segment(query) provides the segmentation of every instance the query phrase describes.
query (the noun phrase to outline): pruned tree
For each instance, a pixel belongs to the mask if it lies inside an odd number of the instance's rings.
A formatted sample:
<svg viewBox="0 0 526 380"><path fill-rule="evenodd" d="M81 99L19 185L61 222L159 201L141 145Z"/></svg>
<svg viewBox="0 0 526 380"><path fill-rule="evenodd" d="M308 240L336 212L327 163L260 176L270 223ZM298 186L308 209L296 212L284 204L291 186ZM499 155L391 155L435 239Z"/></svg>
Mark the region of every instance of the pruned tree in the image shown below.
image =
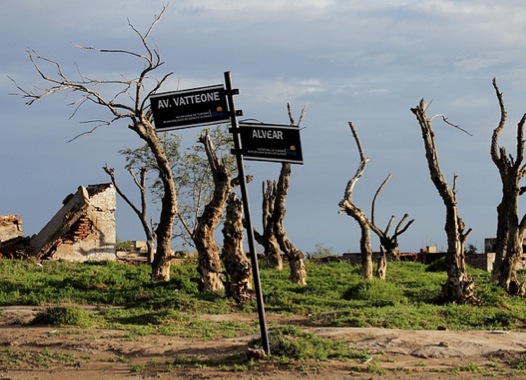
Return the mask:
<svg viewBox="0 0 526 380"><path fill-rule="evenodd" d="M262 220L263 228L262 234L254 230L254 235L259 244L263 246L265 250L265 254L275 269L282 270L282 261L281 252L283 252L289 263L290 271L290 278L293 283L300 285L306 285L307 274L304 262L304 255L302 251L296 247L288 237L284 225L284 221L286 213L286 200L290 186L291 168L291 164L287 162L283 162L281 168L279 177L277 182L270 180L263 182L263 200L262 204L263 214ZM297 125L292 114L290 103L287 107L290 124L300 126L305 114L305 108L301 111Z"/></svg>
<svg viewBox="0 0 526 380"><path fill-rule="evenodd" d="M163 64L159 51L150 45L149 38L155 26L161 19L167 7L163 7L162 11L156 16L146 31L142 33L129 22L129 26L139 38L143 51L138 52L124 49L102 49L91 47L81 47L81 49L106 54L121 55L140 62L139 74L134 78L128 79L102 80L89 78L83 75L76 66L75 71L80 79L71 79L65 71L60 63L41 56L32 50L28 52L30 61L40 77L45 83L44 87L36 86L34 90L26 90L15 84L20 91L20 95L27 100L28 105L54 94L69 92L80 96L69 105L74 106L73 117L79 108L87 104L92 104L109 111L110 116L105 121L94 120L95 127L89 131L75 137L91 133L101 126L113 124L120 120L127 120L131 130L144 140L156 159L163 188L160 214L155 233L157 237L157 248L155 257L152 263L152 281L166 281L170 279L171 243L172 229L177 210L177 194L169 161L152 124L152 115L149 103L150 96L158 91L171 73L166 74L160 79L150 77L151 73L159 69ZM45 65L50 66L53 70L44 70ZM112 93L115 95L107 97L104 93Z"/></svg>
<svg viewBox="0 0 526 380"><path fill-rule="evenodd" d="M254 230L254 236L257 242L264 247L264 254L272 268L279 270L283 270L283 260L280 247L275 234L275 224L274 210L276 198L276 181L268 180L262 182L262 233L258 233L258 231Z"/></svg>
<svg viewBox="0 0 526 380"><path fill-rule="evenodd" d="M296 247L288 237L284 225L284 221L286 213L286 199L288 194L288 190L290 186L291 170L291 164L285 161L282 165L279 177L277 183L275 184L274 197L273 215L271 223L273 224L274 234L281 250L285 255L289 263L290 271L290 278L292 282L298 285L306 285L307 281L307 274L304 262L304 255L302 251ZM292 114L290 103L287 103L287 108L290 124L300 126L305 115L305 107L301 110L297 125Z"/></svg>
<svg viewBox="0 0 526 380"><path fill-rule="evenodd" d="M446 261L448 278L446 283L442 286L441 296L444 301L460 304L473 304L479 302L475 296L475 285L474 281L467 271L464 246L471 229L465 230L465 225L463 221L459 216L456 195L456 182L457 176L454 175L453 188L450 188L440 169L434 131L432 124L432 118L427 117L426 110L427 106L423 99L422 99L416 108L410 110L415 114L421 129L422 137L424 142L425 154L431 179L439 194L442 199L446 209L446 215L445 230L447 237L447 244ZM447 123L447 119L441 115L436 116L441 116Z"/></svg>
<svg viewBox="0 0 526 380"><path fill-rule="evenodd" d="M185 245L191 245L197 249L199 260L198 271L200 275L199 287L203 291L217 291L223 289L223 272L219 252L219 246L215 240L214 233L220 223L224 218L224 210L226 199L229 193L239 182L237 178L232 179L232 173L236 170L234 161L229 153L232 146L231 136L227 134L224 128L218 127L201 131L195 144L184 153L180 152L180 138L172 134L159 134L160 140L164 147L171 164L179 200L174 236ZM128 168L137 166L158 169L147 147L143 146L135 149L124 149L120 152L125 156ZM162 188L159 178L153 178L149 187L155 201L162 196Z"/></svg>
<svg viewBox="0 0 526 380"><path fill-rule="evenodd" d="M378 260L376 275L379 279L385 280L387 269L387 260L388 256L399 257L398 246L398 237L407 230L414 220L406 221L408 216L406 213L396 227L393 235L388 234L391 226L395 219L394 215L390 218L384 231L375 224L375 217L376 201L382 189L392 177L390 173L376 191L372 201L371 212L371 219L368 218L364 211L356 206L353 200L353 193L354 187L365 171L369 159L365 155L358 132L351 121L348 123L358 148L360 160L356 173L348 182L342 199L339 204L341 211L352 217L359 224L361 232L360 246L362 269L362 275L364 279L371 279L373 276L373 261L372 263L373 251L371 245L371 230L377 235L380 241L381 254Z"/></svg>
<svg viewBox="0 0 526 380"><path fill-rule="evenodd" d="M520 186L520 182L526 173L526 166L523 162L525 142L524 137L524 125L526 121L526 114L523 115L517 126L516 139L516 156L508 155L504 146L499 146L499 138L505 127L507 116L504 104L503 96L498 87L495 78L492 82L497 97L500 109L500 120L492 135L490 152L491 157L499 172L502 185L502 196L501 201L497 208L497 224L495 260L493 270L493 277L501 287L511 294L522 295L526 294L524 283L519 281L517 274L517 267L520 257L523 253L523 241L526 224L526 215L519 221L519 197L526 189Z"/></svg>
<svg viewBox="0 0 526 380"><path fill-rule="evenodd" d="M198 221L195 229L192 233L192 237L198 254L198 271L200 275L199 289L202 291L216 291L223 290L224 286L221 278L222 272L221 262L219 254L219 246L215 240L214 234L223 213L227 199L232 189L232 180L230 171L226 165L223 165L217 155L214 146L206 129L199 139L199 141L205 148L206 153L210 166L214 184L213 193L209 201L204 207L202 214L198 217Z"/></svg>
<svg viewBox="0 0 526 380"><path fill-rule="evenodd" d="M232 192L227 199L226 216L222 232L223 232L224 240L221 252L221 259L224 264L227 276L226 287L226 295L232 297L239 305L253 299L255 294L252 288L252 266L244 251L243 246L244 229L243 228L243 208L242 201Z"/></svg>
<svg viewBox="0 0 526 380"><path fill-rule="evenodd" d="M276 196L274 206L274 229L275 235L281 249L287 258L290 268L290 278L292 282L298 285L306 285L307 281L307 274L304 262L304 253L292 243L288 237L284 225L284 220L286 212L285 204L290 183L291 167L291 163L282 163L279 179L276 185Z"/></svg>
<svg viewBox="0 0 526 380"><path fill-rule="evenodd" d="M375 215L376 201L382 189L392 177L390 173L379 187L376 192L372 202L370 226L372 230L378 237L380 241L381 253L380 257L378 260L377 270L376 274L378 278L384 280L386 276L388 256L400 260L400 253L398 249L398 237L405 232L414 221L414 219L407 221L408 216L407 212L395 227L394 234L390 235L389 231L392 225L395 220L395 216L393 214L390 218L385 229L383 230L378 227L375 222Z"/></svg>
<svg viewBox="0 0 526 380"><path fill-rule="evenodd" d="M207 146L215 151L210 155L219 161L219 165L224 166L230 176L238 172L234 158L230 153L233 145L231 136L224 127L216 127L200 132L197 138L197 143L180 155L179 159L173 161L173 168L176 185L179 196L177 221L174 232L174 236L183 241L185 245L195 246L194 238L200 216L203 214L204 206L212 200L216 186L212 169L217 167L216 162L211 166ZM203 137L206 134L210 144L203 144ZM237 178L233 178L232 185L237 186ZM224 219L222 213L219 223Z"/></svg>
<svg viewBox="0 0 526 380"><path fill-rule="evenodd" d="M373 279L373 261L372 263L373 251L371 245L371 231L370 226L371 224L364 211L357 207L353 199L353 192L356 184L363 174L369 160L366 156L362 147L360 138L352 122L348 122L359 152L360 162L354 176L348 182L342 199L339 203L340 210L352 218L358 223L361 232L360 243L362 277L367 280Z"/></svg>
<svg viewBox="0 0 526 380"><path fill-rule="evenodd" d="M148 209L147 194L146 176L148 169L145 167L141 167L139 171L139 179L132 168L128 168L128 171L132 177L135 184L140 191L141 206L139 209L123 191L118 184L115 175L115 170L106 165L102 168L109 176L117 192L132 209L139 219L144 232L145 233L147 250L147 259L149 264L153 263L155 251L155 241L156 239L154 227L149 223L147 209Z"/></svg>

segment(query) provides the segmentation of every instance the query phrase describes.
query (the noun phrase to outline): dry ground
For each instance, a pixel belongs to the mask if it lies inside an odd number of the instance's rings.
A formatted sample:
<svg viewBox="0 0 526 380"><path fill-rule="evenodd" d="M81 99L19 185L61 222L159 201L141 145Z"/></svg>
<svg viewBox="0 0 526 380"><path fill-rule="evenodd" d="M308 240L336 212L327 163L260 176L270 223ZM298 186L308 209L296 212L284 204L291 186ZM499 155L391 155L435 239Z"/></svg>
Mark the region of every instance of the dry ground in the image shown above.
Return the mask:
<svg viewBox="0 0 526 380"><path fill-rule="evenodd" d="M0 379L34 380L41 379L128 379L311 379L315 380L342 379L489 379L526 378L526 332L486 331L409 331L369 328L305 328L322 336L347 339L355 348L366 350L372 357L367 360L354 360L317 363L304 363L291 366L261 360L251 369L241 359L246 352L247 343L252 337L210 340L191 340L162 336L148 336L129 339L123 331L38 327L25 327L11 324L29 317L36 311L30 308L3 308L0 324ZM220 366L195 364L195 359L225 358L237 354L238 363ZM172 365L175 357L187 357L193 359L193 364L181 365ZM256 315L212 316L208 318L230 318L253 320ZM285 325L289 320L270 315L269 319L275 318ZM290 318L294 324L301 323L301 318Z"/></svg>

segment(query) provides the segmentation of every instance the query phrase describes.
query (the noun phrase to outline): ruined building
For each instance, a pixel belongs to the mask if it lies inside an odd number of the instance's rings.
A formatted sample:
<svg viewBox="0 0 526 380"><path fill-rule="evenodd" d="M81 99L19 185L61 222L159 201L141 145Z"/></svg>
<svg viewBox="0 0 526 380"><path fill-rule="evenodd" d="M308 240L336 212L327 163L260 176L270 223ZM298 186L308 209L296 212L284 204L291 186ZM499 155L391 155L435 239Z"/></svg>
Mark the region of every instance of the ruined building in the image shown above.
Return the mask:
<svg viewBox="0 0 526 380"><path fill-rule="evenodd" d="M24 236L21 218L17 215L8 215L4 216L0 216L0 243L5 243L11 240Z"/></svg>
<svg viewBox="0 0 526 380"><path fill-rule="evenodd" d="M4 216L0 216L0 257L14 258L19 256L19 251L25 251L24 248L28 243L28 239L24 237L24 235L21 218L17 215L8 215Z"/></svg>
<svg viewBox="0 0 526 380"><path fill-rule="evenodd" d="M116 200L116 191L111 183L91 185L84 187L80 186L75 194L70 194L63 200L63 206L55 215L42 229L39 233L31 237L29 254L40 259L47 259L71 261L106 260L116 260L116 230L115 222Z"/></svg>

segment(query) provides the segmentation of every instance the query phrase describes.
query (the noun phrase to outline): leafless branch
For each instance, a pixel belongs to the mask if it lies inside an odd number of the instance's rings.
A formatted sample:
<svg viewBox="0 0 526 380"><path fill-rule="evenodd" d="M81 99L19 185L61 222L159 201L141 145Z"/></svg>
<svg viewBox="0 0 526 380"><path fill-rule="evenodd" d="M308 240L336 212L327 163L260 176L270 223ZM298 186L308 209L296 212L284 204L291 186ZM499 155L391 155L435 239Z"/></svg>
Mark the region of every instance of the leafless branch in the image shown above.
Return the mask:
<svg viewBox="0 0 526 380"><path fill-rule="evenodd" d="M381 184L376 191L372 201L371 212L371 221L374 225L375 214L375 211L376 201L380 193L383 188L392 177L392 174L389 174L384 180ZM391 222L389 222L388 227L389 229L389 226Z"/></svg>
<svg viewBox="0 0 526 380"><path fill-rule="evenodd" d="M353 189L355 185L362 175L369 160L365 155L363 148L361 144L360 138L352 122L347 122L352 132L354 138L357 145L360 157L360 163L357 170L355 174L348 183L346 188L344 197L348 202L352 203L352 195Z"/></svg>
<svg viewBox="0 0 526 380"><path fill-rule="evenodd" d="M103 169L110 177L111 181L115 188L117 192L123 199L133 210L137 215L138 215L140 219L142 215L142 213L120 188L117 183L115 176L115 169L113 168L109 168L106 164L103 168Z"/></svg>
<svg viewBox="0 0 526 380"><path fill-rule="evenodd" d="M83 136L88 135L94 132L99 128L104 126L108 126L112 123L105 121L99 120L95 122L100 122L100 124L99 124L91 129L91 130L83 132L74 136L74 137L67 141L67 143L70 143Z"/></svg>
<svg viewBox="0 0 526 380"><path fill-rule="evenodd" d="M289 119L291 125L297 125L299 127L301 124L305 116L306 112L306 108L304 106L302 109L300 113L299 119L297 124L295 124L295 120L292 114L292 111L290 103L287 103L287 108Z"/></svg>
<svg viewBox="0 0 526 380"><path fill-rule="evenodd" d="M437 114L430 118L431 122L434 118L438 117L442 118L443 121L447 124L455 128L456 128L470 136L474 136L466 130L462 128L458 125L449 122L446 116L442 114Z"/></svg>
<svg viewBox="0 0 526 380"><path fill-rule="evenodd" d="M163 64L158 49L151 47L148 40L153 29L166 11L167 6L163 6L162 11L154 19L145 33L141 33L128 19L129 26L139 37L145 52L144 54L124 49L102 49L89 46L77 46L83 50L89 50L101 53L123 54L146 61L143 70L136 79L111 80L96 80L84 76L76 63L75 65L79 80L73 80L68 77L58 62L40 55L33 50L28 50L29 59L38 75L50 86L43 88L36 87L32 90L27 90L18 85L14 79L9 78L15 85L19 91L18 95L25 99L27 105L31 105L36 101L58 92L69 91L81 94L80 98L68 104L75 107L70 117L74 117L82 106L89 102L105 107L112 113L113 119L103 125L108 125L121 118L127 118L141 122L145 116L151 122L151 110L149 110L149 96L156 92L172 73L165 74L160 80L148 77L148 73L158 68ZM120 88L111 99L105 97L96 88L100 86L112 86L117 84ZM135 92L134 96L129 96L133 105L122 104L117 100L120 96L128 93L133 87ZM143 98L142 93L147 79L153 81L153 86ZM91 130L75 136L70 142L81 136L93 133L100 125ZM44 70L44 65L49 65L50 70Z"/></svg>

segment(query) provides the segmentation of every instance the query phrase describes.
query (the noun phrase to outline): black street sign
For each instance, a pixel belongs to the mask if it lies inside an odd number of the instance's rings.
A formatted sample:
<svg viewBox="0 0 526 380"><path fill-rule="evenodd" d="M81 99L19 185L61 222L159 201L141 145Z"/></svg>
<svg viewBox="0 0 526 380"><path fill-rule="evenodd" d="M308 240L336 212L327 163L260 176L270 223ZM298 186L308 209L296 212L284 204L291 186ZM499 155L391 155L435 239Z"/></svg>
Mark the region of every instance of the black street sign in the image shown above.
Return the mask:
<svg viewBox="0 0 526 380"><path fill-rule="evenodd" d="M191 127L199 125L216 124L229 120L229 116L225 92L223 84L211 86L191 89L157 94L151 96L150 101L156 130L160 131L174 129L179 129Z"/></svg>
<svg viewBox="0 0 526 380"><path fill-rule="evenodd" d="M300 139L300 130L298 126L270 124L250 123L239 123L242 149L243 156L248 160L255 160L279 162L288 162L298 164L303 164L303 160Z"/></svg>

